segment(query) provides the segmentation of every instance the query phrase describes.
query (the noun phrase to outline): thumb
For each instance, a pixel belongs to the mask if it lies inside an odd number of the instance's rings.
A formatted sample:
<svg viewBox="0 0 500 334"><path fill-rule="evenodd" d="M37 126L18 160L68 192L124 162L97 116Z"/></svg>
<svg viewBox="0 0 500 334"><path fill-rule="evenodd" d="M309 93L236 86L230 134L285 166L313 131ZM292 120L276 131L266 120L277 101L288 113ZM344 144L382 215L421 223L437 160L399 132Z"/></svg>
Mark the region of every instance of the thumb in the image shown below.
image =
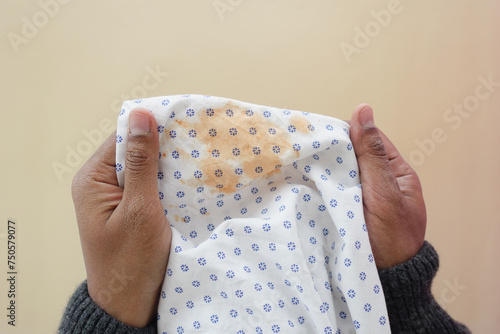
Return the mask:
<svg viewBox="0 0 500 334"><path fill-rule="evenodd" d="M393 186L398 189L397 182L389 163L389 158L387 154L383 139L374 123L373 112L372 108L366 104L361 104L354 110L351 120L351 138L358 161L360 172L361 182L371 187L382 187Z"/></svg>
<svg viewBox="0 0 500 334"><path fill-rule="evenodd" d="M145 201L151 201L154 197L158 198L158 191L157 180L159 152L159 143L156 120L151 112L145 109L139 108L132 110L129 116L129 131L127 143L125 162L124 187L124 199L140 195Z"/></svg>

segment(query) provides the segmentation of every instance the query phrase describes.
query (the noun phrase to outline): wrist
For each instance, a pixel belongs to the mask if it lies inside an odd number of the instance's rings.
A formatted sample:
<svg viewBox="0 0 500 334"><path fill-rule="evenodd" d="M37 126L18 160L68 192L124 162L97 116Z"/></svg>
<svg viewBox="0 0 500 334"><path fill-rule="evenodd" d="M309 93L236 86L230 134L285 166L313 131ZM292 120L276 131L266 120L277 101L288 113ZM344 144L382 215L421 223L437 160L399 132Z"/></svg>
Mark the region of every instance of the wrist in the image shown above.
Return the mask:
<svg viewBox="0 0 500 334"><path fill-rule="evenodd" d="M409 240L403 240L402 244L398 246L397 242L401 240L396 240L398 241L392 242L393 246L384 252L379 252L375 254L375 259L376 265L378 270L384 270L392 268L405 263L415 257L420 251L424 245L424 240L419 241Z"/></svg>
<svg viewBox="0 0 500 334"><path fill-rule="evenodd" d="M431 293L431 285L439 266L439 259L436 251L428 242L424 242L424 245L416 255L407 261L388 269L379 270L379 275L385 296L391 322L403 322L413 315L412 310L421 308L426 309L434 300Z"/></svg>
<svg viewBox="0 0 500 334"><path fill-rule="evenodd" d="M71 297L67 305L59 326L58 333L79 333L83 334L90 333L104 333L127 334L153 334L157 332L156 322L151 322L147 327L141 328L133 327L121 322L112 316L95 303L89 294L87 281L84 281L75 291Z"/></svg>
<svg viewBox="0 0 500 334"><path fill-rule="evenodd" d="M99 288L89 282L88 285L88 292L90 297L98 306L115 319L131 327L140 328L146 327L153 319L156 313L158 301L158 291L151 293L142 292L139 288L134 287L130 285L121 289L112 289L109 284L106 288Z"/></svg>

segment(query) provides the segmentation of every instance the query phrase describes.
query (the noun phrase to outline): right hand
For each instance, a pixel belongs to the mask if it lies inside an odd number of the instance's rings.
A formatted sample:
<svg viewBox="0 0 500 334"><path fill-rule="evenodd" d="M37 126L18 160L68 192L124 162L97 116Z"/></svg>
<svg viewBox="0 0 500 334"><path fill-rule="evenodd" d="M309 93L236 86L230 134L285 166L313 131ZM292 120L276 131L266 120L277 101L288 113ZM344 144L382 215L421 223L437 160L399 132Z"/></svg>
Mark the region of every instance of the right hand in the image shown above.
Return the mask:
<svg viewBox="0 0 500 334"><path fill-rule="evenodd" d="M170 225L166 218L159 198L157 182L159 143L156 120L149 111L143 109L132 111L129 118L130 128L128 136L125 169L125 183L123 189L118 186L115 167L115 133L110 136L74 177L72 191L87 273L87 281L89 294L94 301L109 314L120 321L134 327L145 327L156 314L160 291L165 274L170 248L172 233Z"/></svg>

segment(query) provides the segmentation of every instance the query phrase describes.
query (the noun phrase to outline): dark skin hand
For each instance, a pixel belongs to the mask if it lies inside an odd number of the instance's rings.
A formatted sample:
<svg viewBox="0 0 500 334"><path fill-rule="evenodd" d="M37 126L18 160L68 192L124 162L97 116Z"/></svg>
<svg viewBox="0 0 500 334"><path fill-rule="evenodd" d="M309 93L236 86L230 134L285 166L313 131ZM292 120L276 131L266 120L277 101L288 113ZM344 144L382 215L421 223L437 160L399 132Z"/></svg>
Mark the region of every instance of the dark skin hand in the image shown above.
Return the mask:
<svg viewBox="0 0 500 334"><path fill-rule="evenodd" d="M72 187L73 198L80 234L87 275L88 290L91 297L99 306L112 316L125 323L134 327L145 327L156 313L159 293L166 270L172 235L171 227L166 218L158 194L157 181L159 142L155 118L146 110L137 110L131 118L130 124L135 126L128 138L125 169L125 186L122 190L118 185L115 167L115 143L116 133L111 135L75 176Z"/></svg>
<svg viewBox="0 0 500 334"><path fill-rule="evenodd" d="M426 211L420 181L414 170L403 158L392 143L374 124L372 108L366 104L361 104L355 110L351 119L351 138L358 161L363 193L364 213L374 257L378 269L386 269L411 259L423 246L426 227Z"/></svg>
<svg viewBox="0 0 500 334"><path fill-rule="evenodd" d="M125 167L125 184L123 189L118 186L115 167L115 140L116 134L112 134L78 172L73 181L72 192L87 273L88 290L92 299L109 314L124 323L134 327L144 327L154 318L167 265L172 235L171 227L165 216L158 195L157 181L159 142L155 118L148 110L137 109L131 112ZM404 160L386 136L374 126L372 109L366 105L360 105L354 111L351 121L351 138L358 160L363 188L364 213L376 265L380 269L385 269L406 261L415 255L423 245L426 223L426 213L419 179L411 167Z"/></svg>

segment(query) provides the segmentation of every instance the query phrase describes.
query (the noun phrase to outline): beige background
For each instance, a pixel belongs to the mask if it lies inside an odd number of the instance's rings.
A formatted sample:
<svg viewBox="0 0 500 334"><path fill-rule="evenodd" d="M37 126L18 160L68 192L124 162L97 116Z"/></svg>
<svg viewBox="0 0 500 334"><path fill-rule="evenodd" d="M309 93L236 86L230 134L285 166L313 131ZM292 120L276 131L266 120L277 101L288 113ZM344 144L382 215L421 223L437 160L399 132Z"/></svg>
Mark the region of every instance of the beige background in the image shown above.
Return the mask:
<svg viewBox="0 0 500 334"><path fill-rule="evenodd" d="M68 298L85 275L70 191L72 176L107 134L114 128L120 102L132 94L152 96L186 93L198 93L230 97L250 102L320 113L347 120L356 104L367 102L374 106L376 122L397 145L404 157L412 161L422 180L428 211L428 238L440 252L441 268L434 282L434 294L453 317L462 321L477 333L494 333L500 325L499 250L500 215L498 211L500 194L499 157L500 87L478 88L482 101L474 98L480 77L500 83L500 5L494 0L464 1L401 0L399 7L391 7L394 1L227 0L113 1L40 1L60 5L47 7L48 16L38 1L3 0L0 12L1 51L0 194L0 279L6 273L6 219L14 217L18 226L18 310L16 328L7 327L6 311L0 311L0 333L54 333ZM394 11L384 28L377 24L370 12L389 8ZM7 282L2 278L0 282L0 310L7 307ZM446 109L465 102L472 111L461 116ZM371 29L369 40L355 40L356 27ZM150 68L170 73L144 83ZM348 44L359 49L348 57L340 49ZM419 153L416 141L427 141L427 154ZM213 5L223 3L230 8L219 14ZM94 143L88 141L83 131L94 133ZM428 144L433 132L438 134L433 144ZM77 152L68 162L69 149ZM35 22L38 30L28 29Z"/></svg>

